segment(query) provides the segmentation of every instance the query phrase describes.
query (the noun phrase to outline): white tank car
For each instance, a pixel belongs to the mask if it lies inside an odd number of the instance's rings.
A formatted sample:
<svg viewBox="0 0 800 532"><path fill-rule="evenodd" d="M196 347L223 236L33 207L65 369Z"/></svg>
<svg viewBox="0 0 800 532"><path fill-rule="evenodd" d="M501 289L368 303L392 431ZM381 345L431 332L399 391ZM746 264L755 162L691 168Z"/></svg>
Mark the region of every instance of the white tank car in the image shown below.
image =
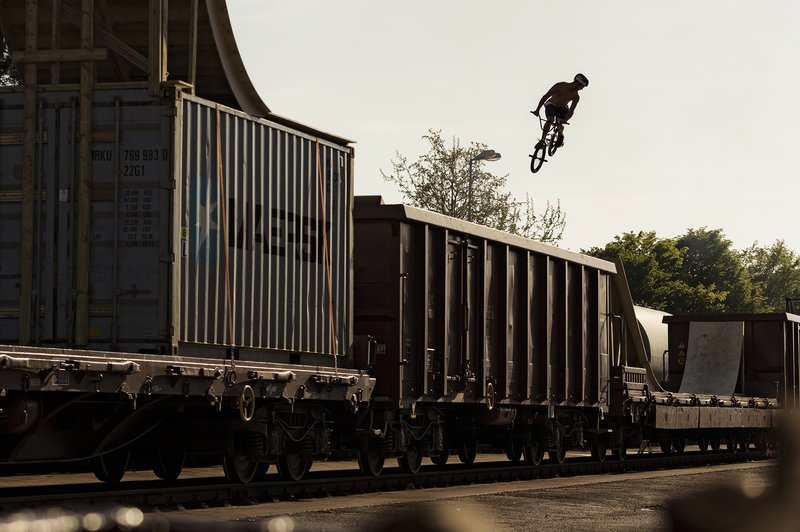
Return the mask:
<svg viewBox="0 0 800 532"><path fill-rule="evenodd" d="M668 344L668 326L662 321L664 316L669 316L670 314L662 311L640 306L635 306L635 313L644 344L647 357L656 376L659 382L663 382L667 378L669 365Z"/></svg>

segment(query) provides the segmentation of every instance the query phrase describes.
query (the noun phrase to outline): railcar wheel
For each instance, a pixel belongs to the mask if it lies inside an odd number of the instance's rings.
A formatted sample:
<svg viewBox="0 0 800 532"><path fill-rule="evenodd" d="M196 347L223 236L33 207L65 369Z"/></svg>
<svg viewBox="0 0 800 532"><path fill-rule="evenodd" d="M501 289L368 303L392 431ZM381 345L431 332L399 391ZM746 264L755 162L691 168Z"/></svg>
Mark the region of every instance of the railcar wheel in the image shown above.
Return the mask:
<svg viewBox="0 0 800 532"><path fill-rule="evenodd" d="M566 448L563 441L556 450L549 450L548 452L549 460L554 463L561 464L565 461L566 453Z"/></svg>
<svg viewBox="0 0 800 532"><path fill-rule="evenodd" d="M125 448L97 456L91 460L93 471L97 479L101 481L114 484L120 482L126 471L130 457L130 453L129 449Z"/></svg>
<svg viewBox="0 0 800 532"><path fill-rule="evenodd" d="M679 438L673 441L673 448L676 453L679 454L683 454L685 450L686 442L687 441L683 438Z"/></svg>
<svg viewBox="0 0 800 532"><path fill-rule="evenodd" d="M186 449L182 447L159 447L153 454L152 462L153 471L158 478L171 481L177 479L182 471L186 456Z"/></svg>
<svg viewBox="0 0 800 532"><path fill-rule="evenodd" d="M468 465L474 463L477 455L477 440L474 438L468 438L460 442L457 449L459 458L461 462Z"/></svg>
<svg viewBox="0 0 800 532"><path fill-rule="evenodd" d="M721 447L721 442L719 438L713 438L709 440L709 443L712 451L715 452L719 452L719 451Z"/></svg>
<svg viewBox="0 0 800 532"><path fill-rule="evenodd" d="M283 480L292 481L300 481L310 469L313 463L311 459L305 457L295 452L287 452L279 456L277 463L278 472Z"/></svg>
<svg viewBox="0 0 800 532"><path fill-rule="evenodd" d="M613 435L614 441L614 446L612 449L612 457L619 461L624 461L627 457L627 449L625 437L623 433L618 433Z"/></svg>
<svg viewBox="0 0 800 532"><path fill-rule="evenodd" d="M363 475L376 477L380 475L384 467L385 459L381 449L380 440L368 438L362 441L358 449L358 464Z"/></svg>
<svg viewBox="0 0 800 532"><path fill-rule="evenodd" d="M605 437L599 435L593 440L591 447L591 455L593 459L600 462L604 462L606 458L608 447Z"/></svg>
<svg viewBox="0 0 800 532"><path fill-rule="evenodd" d="M525 443L524 452L525 463L534 466L539 466L542 460L544 452L544 449L540 442L536 437L532 436L530 441Z"/></svg>
<svg viewBox="0 0 800 532"><path fill-rule="evenodd" d="M735 453L739 451L739 443L737 438L733 436L729 436L726 440L726 448L727 452L731 453Z"/></svg>
<svg viewBox="0 0 800 532"><path fill-rule="evenodd" d="M624 461L627 457L627 448L623 445L622 445L612 450L612 454L613 458L619 461Z"/></svg>
<svg viewBox="0 0 800 532"><path fill-rule="evenodd" d="M402 455L397 458L399 467L403 473L410 474L415 474L419 472L422 460L422 455L419 449L415 446L408 446L405 454Z"/></svg>
<svg viewBox="0 0 800 532"><path fill-rule="evenodd" d="M513 462L519 462L522 456L523 452L523 446L511 439L510 438L505 447L505 452L508 459Z"/></svg>
<svg viewBox="0 0 800 532"><path fill-rule="evenodd" d="M560 424L555 424L553 431L553 438L555 445L555 449L549 449L548 452L549 460L554 463L561 464L564 462L566 455L566 443L563 429Z"/></svg>
<svg viewBox="0 0 800 532"><path fill-rule="evenodd" d="M704 453L708 452L709 446L709 441L705 438L700 438L698 441L698 447L700 451Z"/></svg>
<svg viewBox="0 0 800 532"><path fill-rule="evenodd" d="M430 459L434 465L440 466L445 466L449 458L450 453L449 448L446 443L444 447L440 453L436 455L431 455Z"/></svg>
<svg viewBox="0 0 800 532"><path fill-rule="evenodd" d="M747 453L750 447L750 443L748 441L744 439L739 441L739 450L744 453Z"/></svg>
<svg viewBox="0 0 800 532"><path fill-rule="evenodd" d="M673 441L671 440L661 440L660 443L659 441L660 445L661 452L665 454L669 454L673 452Z"/></svg>
<svg viewBox="0 0 800 532"><path fill-rule="evenodd" d="M252 481L258 472L259 467L259 463L251 459L246 455L234 450L223 453L223 470L226 477L230 482L237 483L246 484Z"/></svg>

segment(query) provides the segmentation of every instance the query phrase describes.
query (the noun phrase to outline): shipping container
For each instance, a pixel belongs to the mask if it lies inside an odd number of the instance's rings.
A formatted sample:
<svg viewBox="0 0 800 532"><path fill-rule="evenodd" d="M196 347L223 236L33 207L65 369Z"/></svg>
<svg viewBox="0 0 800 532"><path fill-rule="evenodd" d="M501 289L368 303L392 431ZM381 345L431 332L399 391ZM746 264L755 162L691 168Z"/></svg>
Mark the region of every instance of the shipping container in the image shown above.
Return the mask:
<svg viewBox="0 0 800 532"><path fill-rule="evenodd" d="M403 205L383 205L379 197L357 197L354 213L355 310L356 334L372 334L376 340L375 397L411 402L561 405L605 407L608 375L613 349L610 280L616 269L613 264L492 229Z"/></svg>
<svg viewBox="0 0 800 532"><path fill-rule="evenodd" d="M23 156L24 103L22 91L0 92L0 343L82 347L137 352L228 357L329 366L352 349L351 251L352 183L352 150L347 140L254 117L172 89L154 99L143 89L98 89L93 92L89 197L81 198L79 138L79 91L47 90L37 92L35 158L27 163ZM25 197L22 181L24 163L33 165L34 195ZM81 234L78 216L89 207L90 229ZM81 298L79 276L88 274L88 297ZM23 234L32 235L32 252L22 245ZM88 252L88 272L77 271ZM33 272L30 291L21 279ZM25 219L26 201L34 216ZM27 317L21 309L33 309Z"/></svg>

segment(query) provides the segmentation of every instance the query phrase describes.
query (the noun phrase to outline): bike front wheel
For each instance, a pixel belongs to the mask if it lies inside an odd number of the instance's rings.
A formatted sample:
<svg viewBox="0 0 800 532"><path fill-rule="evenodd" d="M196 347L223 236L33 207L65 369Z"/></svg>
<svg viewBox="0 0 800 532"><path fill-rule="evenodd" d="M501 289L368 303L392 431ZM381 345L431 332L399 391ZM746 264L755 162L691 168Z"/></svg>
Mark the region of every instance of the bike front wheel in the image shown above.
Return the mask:
<svg viewBox="0 0 800 532"><path fill-rule="evenodd" d="M540 169L542 165L545 160L545 155L546 145L538 145L535 149L533 155L531 155L531 162L530 166L531 172L536 173Z"/></svg>

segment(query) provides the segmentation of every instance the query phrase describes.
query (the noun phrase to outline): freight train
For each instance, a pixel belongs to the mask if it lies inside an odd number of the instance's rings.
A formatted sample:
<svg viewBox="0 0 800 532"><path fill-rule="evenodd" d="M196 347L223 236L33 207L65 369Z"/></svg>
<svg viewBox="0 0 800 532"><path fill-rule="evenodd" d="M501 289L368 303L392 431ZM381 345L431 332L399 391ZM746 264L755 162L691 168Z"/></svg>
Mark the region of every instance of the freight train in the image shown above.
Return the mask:
<svg viewBox="0 0 800 532"><path fill-rule="evenodd" d="M396 459L403 472L417 473L425 456L442 467L454 453L464 464L474 462L480 442L503 448L509 459L537 466L544 456L561 463L569 449L588 449L596 460L624 459L629 449L657 442L664 452L682 452L688 441L705 450L762 448L772 443L780 413L797 405L799 316L791 314L686 317L664 316L669 335L653 330L653 313L634 309L622 266L405 205L385 205L380 198L353 196L353 142L270 113L255 93L235 50L224 1L151 3L153 10L110 2L103 20L94 21L107 53L82 49L37 54L35 28L76 44L86 38L76 1L61 0L58 12L36 13L20 1L2 0L3 33L18 50L26 84L0 90L0 424L0 464L89 462L99 480L119 482L132 460L149 463L160 478L176 479L190 456L213 456L232 482L251 482L275 464L283 479L301 480L315 460L355 452L364 475L379 475L387 458ZM142 25L157 39L135 41ZM75 64L95 66L90 77ZM140 68L120 69L125 60ZM184 22L194 31L175 31ZM654 339L666 335L666 348Z"/></svg>

